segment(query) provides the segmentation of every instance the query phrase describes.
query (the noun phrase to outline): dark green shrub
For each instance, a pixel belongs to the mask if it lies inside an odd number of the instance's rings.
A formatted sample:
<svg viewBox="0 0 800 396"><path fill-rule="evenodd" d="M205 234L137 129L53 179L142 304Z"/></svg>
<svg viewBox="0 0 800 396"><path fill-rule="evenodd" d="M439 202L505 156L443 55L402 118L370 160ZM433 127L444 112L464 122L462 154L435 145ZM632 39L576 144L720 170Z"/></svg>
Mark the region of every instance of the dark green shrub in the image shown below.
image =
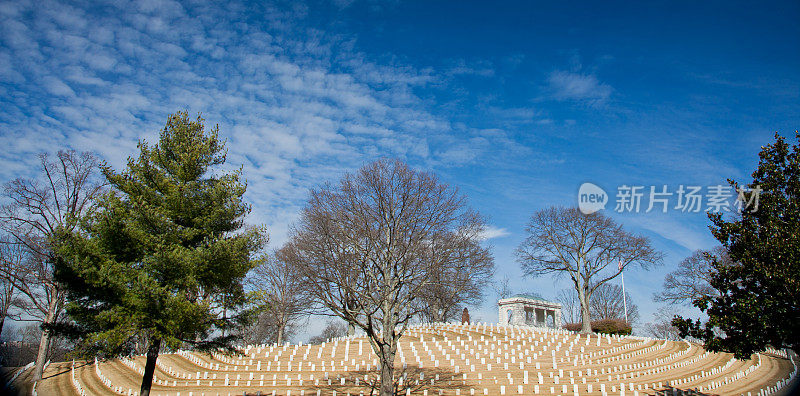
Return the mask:
<svg viewBox="0 0 800 396"><path fill-rule="evenodd" d="M592 321L592 328L593 332L598 333L605 334L626 335L630 335L632 331L632 328L629 323L619 319L600 319L602 320Z"/></svg>
<svg viewBox="0 0 800 396"><path fill-rule="evenodd" d="M591 325L593 333L621 335L630 335L632 331L631 325L623 320L617 319L602 319L600 320L592 321ZM582 324L580 323L567 323L562 327L567 330L578 332L581 330Z"/></svg>

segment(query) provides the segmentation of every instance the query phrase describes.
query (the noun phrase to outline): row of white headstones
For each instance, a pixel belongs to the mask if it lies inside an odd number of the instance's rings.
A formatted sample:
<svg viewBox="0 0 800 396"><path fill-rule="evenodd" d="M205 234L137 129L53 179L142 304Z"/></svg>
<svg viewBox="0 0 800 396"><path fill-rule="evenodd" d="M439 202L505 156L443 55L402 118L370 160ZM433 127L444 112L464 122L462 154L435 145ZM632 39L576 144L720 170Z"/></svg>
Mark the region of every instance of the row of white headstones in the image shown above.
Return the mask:
<svg viewBox="0 0 800 396"><path fill-rule="evenodd" d="M539 356L535 351L541 341L541 354L551 347L552 369L557 369L556 353L565 345L564 356L559 358L562 363L576 346L579 338L571 333L554 329L522 328L514 326L437 324L411 327L408 334L420 337L420 345L436 368L439 364L431 345L452 364L455 360L450 358L450 352L466 361L467 354L472 354L476 359L481 359L481 365L485 364L487 371L492 371L491 363L485 363L486 356L480 357L480 351L494 359L494 349L498 349L497 363L501 361L500 355L504 347L507 352L509 345L514 346L511 358L513 363L518 355L521 359L526 355L528 364ZM233 371L236 375L236 379L229 378L232 373L226 373L223 381L217 382L217 386L240 386L240 381L250 387L256 384L254 373L250 371L248 379L243 380L240 373L236 373L241 365L245 366L243 371L247 372L255 359L263 353L263 358L267 360L266 371L271 371L271 362L275 362L278 370L284 352L291 351L287 364L287 371L292 371L292 363L299 351L303 352L302 361L298 361L295 370L300 371L304 362L311 371L316 371L315 364L306 361L312 348L307 344L304 349L302 344L291 346L287 344L281 346L275 345L265 345L249 346L240 351L244 354L235 358L216 353L214 357L228 364L221 367L219 363L210 363L187 351L181 351L177 353L198 366L217 371ZM602 355L615 353L640 346L651 339L638 337L595 336L594 339L599 347L602 339L604 344L611 344L612 340L632 339L632 341L603 351L584 354L584 348L580 346L580 355L575 349L574 363L588 361L590 365L594 357L598 363L625 359L664 348L666 342L637 350L630 353L601 358ZM177 377L181 379L180 386L201 385L201 379L209 381L207 386L213 386L218 374L208 372L182 373L162 363L158 367L175 378L171 380L155 378L155 382L160 385L178 387ZM364 338L344 337L322 344L317 351L317 356L320 360L327 343L331 348L331 359L335 356L336 350L340 343L344 344L345 358L339 362L340 368L347 372L348 364L359 366L355 359L350 359L350 345L358 344L358 357L364 356ZM613 381L611 373L634 370L662 363L688 353L692 346L687 343L688 348L674 353L667 357L632 364L616 366L609 370L608 381ZM669 369L694 364L709 354L707 352L693 359L686 360L644 371L634 371L630 373L616 374L616 380L625 379L631 374L631 378L665 371ZM720 367L716 367L702 373L672 381L673 386L690 382L722 372L732 364L732 360ZM759 367L751 365L746 369L722 380L713 382L705 387L706 390L714 389L743 377ZM636 394L641 390L650 389L649 384L638 384L621 382L618 387L610 384L611 392L616 393L617 389L623 394L626 388ZM563 369L559 369L558 374L553 371L548 372L554 383L550 392L558 391L557 385L562 385L560 391L566 393L568 389L567 384L559 384L560 379L565 378ZM308 379L318 386L320 379L329 384L336 382L344 383L345 378L340 377L333 381L323 363L322 378L315 378L313 372ZM414 359L419 365L425 364L412 341L410 349ZM127 393L119 387L113 387L107 379L102 382L118 394L136 394L129 389ZM572 394L578 394L578 385L574 381L573 371L569 371ZM541 372L537 372L537 383L533 388L534 393L539 393L539 385L543 384L544 379ZM142 370L131 360L124 359L124 363L141 374ZM480 340L468 332L483 330L493 335L481 335ZM593 392L593 385L581 378L587 392ZM528 385L528 370L523 370L523 384ZM292 378L285 373L286 387L292 386ZM606 384L597 384L602 394L607 394ZM302 374L297 374L296 385L303 386ZM260 386L264 386L265 376L262 374L257 382ZM509 372L507 379L512 390L514 381ZM546 338L542 333L555 333L556 341L551 337ZM261 360L257 360L255 364L256 371L261 371ZM271 383L277 387L277 374L273 374ZM599 374L606 375L605 368L599 373L594 369L595 377ZM506 393L505 385L500 385L501 395ZM517 393L522 393L523 385L517 385ZM469 377L465 371L461 380L466 381ZM335 361L331 360L330 370L334 371ZM593 341L591 336L586 338L585 345ZM400 349L401 362L405 365L402 349ZM536 370L541 369L540 362L535 362ZM661 382L652 384L653 388L662 386ZM425 340L426 335L431 337L430 345ZM482 380L482 374L478 372L476 380ZM377 367L377 360L373 358L371 363ZM504 359L509 360L509 354L505 351ZM470 372L475 372L474 363L470 367ZM796 374L796 368L794 373L785 382L791 380ZM456 332L455 339L447 334ZM524 368L524 362L520 360L520 369ZM587 368L587 376L591 375L591 370ZM432 336L442 337L442 342ZM97 375L101 375L97 364ZM583 371L577 371L580 378ZM504 362L506 371L509 365ZM475 390L471 389L470 394L474 394ZM530 348L525 349L529 341ZM779 382L775 387L783 386ZM456 394L460 394L460 390L456 389ZM489 391L484 387L484 394ZM300 389L299 394L306 393ZM372 348L366 348L370 353ZM193 384L188 381L194 379Z"/></svg>

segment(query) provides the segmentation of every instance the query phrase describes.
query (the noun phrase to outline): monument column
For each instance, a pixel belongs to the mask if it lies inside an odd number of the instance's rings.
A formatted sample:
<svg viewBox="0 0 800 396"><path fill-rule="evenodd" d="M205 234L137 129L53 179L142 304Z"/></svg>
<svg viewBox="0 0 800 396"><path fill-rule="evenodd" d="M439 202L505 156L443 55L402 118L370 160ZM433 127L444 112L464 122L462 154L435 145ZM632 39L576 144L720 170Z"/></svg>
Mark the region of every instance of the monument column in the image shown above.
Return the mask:
<svg viewBox="0 0 800 396"><path fill-rule="evenodd" d="M516 325L524 325L525 323L525 313L524 306L521 304L517 304L515 308L515 314L514 312L515 319L513 324Z"/></svg>
<svg viewBox="0 0 800 396"><path fill-rule="evenodd" d="M555 324L557 328L561 328L562 327L561 316L561 311L562 310L558 309L556 310L555 311Z"/></svg>
<svg viewBox="0 0 800 396"><path fill-rule="evenodd" d="M506 308L502 305L500 305L498 311L498 322L499 324L503 324L505 322L506 318Z"/></svg>

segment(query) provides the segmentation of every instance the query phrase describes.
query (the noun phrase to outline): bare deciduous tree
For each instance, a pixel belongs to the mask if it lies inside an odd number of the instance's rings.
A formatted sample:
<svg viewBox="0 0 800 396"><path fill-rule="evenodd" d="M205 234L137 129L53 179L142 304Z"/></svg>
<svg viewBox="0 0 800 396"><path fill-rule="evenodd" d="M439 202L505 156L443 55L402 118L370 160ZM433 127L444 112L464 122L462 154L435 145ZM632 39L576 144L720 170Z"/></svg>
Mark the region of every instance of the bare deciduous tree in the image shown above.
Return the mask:
<svg viewBox="0 0 800 396"><path fill-rule="evenodd" d="M0 335L2 334L6 317L16 321L20 319L19 312L15 313L11 311L13 305L19 307L23 305L22 301L18 299L18 291L15 285L16 278L23 276L24 267L23 263L27 256L22 245L11 243L6 240L0 240L0 315Z"/></svg>
<svg viewBox="0 0 800 396"><path fill-rule="evenodd" d="M303 287L303 280L297 266L291 260L292 255L285 249L275 251L272 255L265 257L261 264L252 269L248 275L246 282L251 298L264 310L258 321L263 326L274 326L274 337L268 340L282 345L286 337L288 328L298 319L310 313L312 306L312 297Z"/></svg>
<svg viewBox="0 0 800 396"><path fill-rule="evenodd" d="M652 322L648 322L645 326L645 331L650 337L668 340L676 340L680 339L678 329L672 325L672 321L676 314L674 311L672 311L666 307L661 307L653 315L654 320Z"/></svg>
<svg viewBox="0 0 800 396"><path fill-rule="evenodd" d="M51 339L51 331L46 327L57 322L62 312L64 303L64 291L53 278L53 264L55 259L51 244L58 229L73 230L77 220L81 219L91 209L96 198L102 190L102 185L97 179L98 159L90 153L78 153L74 151L59 151L53 160L45 154L40 155L41 179L17 179L5 184L4 193L9 203L0 208L0 227L8 237L8 243L20 245L25 249L27 257L24 263L25 269L17 273L5 273L22 295L26 297L26 310L28 314L41 321L44 326L37 355L33 380L40 380Z"/></svg>
<svg viewBox="0 0 800 396"><path fill-rule="evenodd" d="M625 297L626 301L623 302L623 294L622 287L615 284L605 283L597 288L591 297L590 306L590 313L593 320L608 319L614 319L625 320L626 316L625 309L627 303L627 322L630 324L638 322L639 318L639 314L637 305L633 303L629 293L625 293Z"/></svg>
<svg viewBox="0 0 800 396"><path fill-rule="evenodd" d="M503 299L511 297L513 293L513 290L510 285L510 279L508 275L504 275L503 278L492 283L492 287L498 299Z"/></svg>
<svg viewBox="0 0 800 396"><path fill-rule="evenodd" d="M443 268L440 260L431 261L431 255L443 251L436 244L466 238L474 233L460 230L465 227L471 231L483 227L472 222L483 221L467 209L463 197L429 173L415 171L399 161L382 160L367 165L355 173L345 175L336 188L330 185L311 191L311 196L291 239L292 250L297 254L297 261L315 298L333 313L364 331L380 361L380 395L394 395L394 362L398 341L413 317L421 313L414 301ZM451 257L469 256L468 252L456 252ZM461 245L474 250L474 245L467 243ZM457 264L452 260L443 260L448 265Z"/></svg>
<svg viewBox="0 0 800 396"><path fill-rule="evenodd" d="M310 344L320 344L334 338L347 336L347 327L344 323L337 321L330 320L326 323L326 327L322 330L320 334L316 336L310 338L308 342Z"/></svg>
<svg viewBox="0 0 800 396"><path fill-rule="evenodd" d="M558 302L562 305L562 313L561 315L563 324L572 323L580 323L581 319L581 314L580 303L577 297L577 294L574 288L567 288L559 291L556 298Z"/></svg>
<svg viewBox="0 0 800 396"><path fill-rule="evenodd" d="M600 213L584 214L576 208L553 207L535 212L526 228L527 237L517 250L517 257L525 274L531 276L539 276L551 274L568 276L577 292L581 307L582 333L591 333L589 301L597 288L619 275L626 268L633 265L645 268L662 262L662 254L654 249L646 237L634 235L626 231L612 219Z"/></svg>
<svg viewBox="0 0 800 396"><path fill-rule="evenodd" d="M5 278L0 278L0 314L3 317L0 317L0 336L4 328L5 320L9 315L11 313L10 310L16 295L16 289L11 281Z"/></svg>
<svg viewBox="0 0 800 396"><path fill-rule="evenodd" d="M658 302L665 302L673 304L689 304L693 301L705 296L715 296L719 293L710 284L711 275L714 270L713 264L715 259L726 266L730 265L730 259L724 247L719 246L709 250L697 250L678 264L678 269L666 275L662 292L654 296L654 300Z"/></svg>
<svg viewBox="0 0 800 396"><path fill-rule="evenodd" d="M480 303L483 296L483 291L490 281L494 271L493 257L487 248L482 247L480 243L485 221L472 212L460 219L461 224L457 225L454 231L443 235L434 235L431 239L427 260L432 267L429 278L420 290L420 294L416 300L423 319L430 322L446 322L457 317L464 305L474 305Z"/></svg>
<svg viewBox="0 0 800 396"><path fill-rule="evenodd" d="M276 342L278 326L275 320L275 316L270 312L265 310L258 313L254 320L246 325L234 329L233 332L239 339L240 345L250 345L272 343ZM289 329L287 336L291 333L291 329Z"/></svg>
<svg viewBox="0 0 800 396"><path fill-rule="evenodd" d="M4 367L22 366L32 361L36 358L39 342L41 338L42 329L39 324L25 324L22 321L21 325L7 331L4 341L0 346L0 364ZM51 361L62 361L66 360L67 356L73 349L74 345L65 338L57 337L53 337L51 341L46 360Z"/></svg>

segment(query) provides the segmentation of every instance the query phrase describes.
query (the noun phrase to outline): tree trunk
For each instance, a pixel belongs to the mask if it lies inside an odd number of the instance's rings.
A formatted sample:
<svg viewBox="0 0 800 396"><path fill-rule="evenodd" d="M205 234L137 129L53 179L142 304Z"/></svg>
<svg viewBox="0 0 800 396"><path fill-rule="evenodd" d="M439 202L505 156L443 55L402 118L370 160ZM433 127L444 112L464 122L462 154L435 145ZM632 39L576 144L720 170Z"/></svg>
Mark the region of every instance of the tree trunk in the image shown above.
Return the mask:
<svg viewBox="0 0 800 396"><path fill-rule="evenodd" d="M49 303L48 310L44 319L42 329L42 333L38 349L33 376L33 381L38 381L42 379L44 367L48 353L52 336L51 331L47 326L54 324L59 307L58 300L60 298L57 291L53 293L53 294Z"/></svg>
<svg viewBox="0 0 800 396"><path fill-rule="evenodd" d="M579 288L579 298L581 306L581 317L582 323L581 334L588 334L592 332L591 325L591 320L589 308L589 296L583 288Z"/></svg>
<svg viewBox="0 0 800 396"><path fill-rule="evenodd" d="M278 327L278 331L276 339L278 345L279 345L283 344L283 340L285 324L280 324Z"/></svg>
<svg viewBox="0 0 800 396"><path fill-rule="evenodd" d="M355 334L355 326L353 323L349 322L348 323L347 335L350 336L354 336Z"/></svg>
<svg viewBox="0 0 800 396"><path fill-rule="evenodd" d="M156 366L156 362L160 352L161 339L155 338L156 339L151 339L149 349L148 347L146 362L140 392L140 396L149 396Z"/></svg>
<svg viewBox="0 0 800 396"><path fill-rule="evenodd" d="M385 344L381 346L381 366L380 389L380 396L395 396L394 377L394 362L395 354L393 346Z"/></svg>
<svg viewBox="0 0 800 396"><path fill-rule="evenodd" d="M42 379L44 366L47 358L47 354L49 347L51 336L50 329L43 328L38 349L34 372L34 381L38 381Z"/></svg>
<svg viewBox="0 0 800 396"><path fill-rule="evenodd" d="M442 315L437 301L429 303L423 319L428 319L431 323L442 322Z"/></svg>
<svg viewBox="0 0 800 396"><path fill-rule="evenodd" d="M446 322L445 313L445 309L442 309L436 308L434 312L435 317L434 315L433 321L436 322L441 323Z"/></svg>
<svg viewBox="0 0 800 396"><path fill-rule="evenodd" d="M0 335L2 335L2 333L4 326L4 322L7 312L8 311L4 312L0 318Z"/></svg>
<svg viewBox="0 0 800 396"><path fill-rule="evenodd" d="M11 293L7 293L4 297L3 303L2 310L0 318L0 335L2 335L2 332L4 328L4 321L8 312L10 308L11 302L13 298L13 294Z"/></svg>

